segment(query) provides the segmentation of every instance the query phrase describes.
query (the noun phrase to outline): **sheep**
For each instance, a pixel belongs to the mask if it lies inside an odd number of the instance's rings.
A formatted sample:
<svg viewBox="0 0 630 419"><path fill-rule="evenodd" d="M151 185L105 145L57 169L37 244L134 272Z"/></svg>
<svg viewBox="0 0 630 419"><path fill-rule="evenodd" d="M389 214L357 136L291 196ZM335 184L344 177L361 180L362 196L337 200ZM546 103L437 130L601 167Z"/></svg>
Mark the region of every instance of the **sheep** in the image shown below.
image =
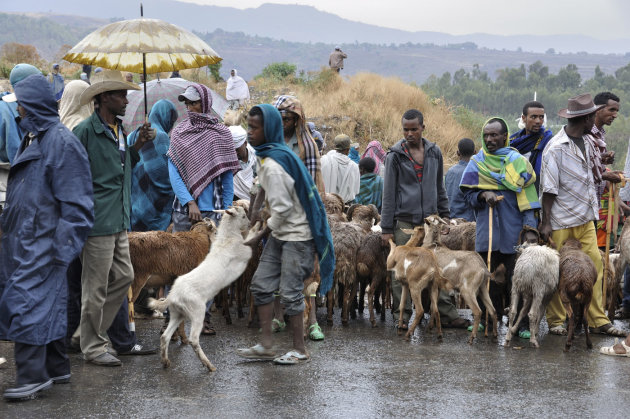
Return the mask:
<svg viewBox="0 0 630 419"><path fill-rule="evenodd" d="M508 347L512 336L517 332L518 326L526 313L528 313L531 334L530 343L535 348L539 347L537 336L539 326L547 306L558 286L559 266L559 255L556 250L546 246L525 242L518 247L519 254L515 264L512 280L511 299L509 314L509 326L504 345ZM518 301L522 297L523 302L520 312L517 313Z"/></svg>
<svg viewBox="0 0 630 419"><path fill-rule="evenodd" d="M161 361L165 368L169 367L168 350L169 341L178 324L187 319L191 320L190 344L205 367L211 372L217 370L205 355L199 344L199 339L203 326L203 321L207 302L211 299L222 289L234 281L243 273L252 254L252 249L244 243L242 233L246 231L249 224L249 220L243 208L236 207L220 212L224 214L210 251L201 264L190 272L177 278L167 298L158 300L150 299L149 307L162 311L169 307L171 318L171 322L160 339ZM258 223L247 236L246 241L252 240L258 231Z"/></svg>
<svg viewBox="0 0 630 419"><path fill-rule="evenodd" d="M460 250L475 251L476 229L476 222L466 222L466 220L460 219L450 220L449 225L442 228L442 233L441 240L443 245L452 250Z"/></svg>
<svg viewBox="0 0 630 419"><path fill-rule="evenodd" d="M340 195L333 193L324 193L320 195L330 222L330 220L341 222L347 221L346 213L345 215L344 211L345 205L343 199Z"/></svg>
<svg viewBox="0 0 630 419"><path fill-rule="evenodd" d="M592 347L588 326L587 313L590 306L594 284L597 278L597 271L595 265L588 255L581 250L582 246L578 240L570 237L563 245L560 251L559 282L558 287L560 298L564 306L569 320L568 325L567 339L564 351L566 352L570 350L575 331L576 315L578 316L578 320L577 325L582 324L585 332L587 348L591 349Z"/></svg>
<svg viewBox="0 0 630 419"><path fill-rule="evenodd" d="M499 282L505 278L505 266L500 265L492 275L488 270L485 263L479 254L472 251L459 251L449 249L441 243L441 226L446 224L438 215L431 215L425 219L425 229L422 247L428 248L432 250L442 271L442 275L446 278L453 288L459 290L460 295L472 310L474 321L471 335L467 343L472 344L476 336L481 317L481 311L476 298L478 293L488 313L492 319L493 325L492 330L493 338L497 340L497 315L490 298L487 286L487 281L492 280Z"/></svg>
<svg viewBox="0 0 630 419"><path fill-rule="evenodd" d="M387 269L394 272L397 278L403 285L400 304L400 313L397 330L401 330L403 323L403 315L407 294L409 293L416 308L416 315L405 336L408 341L423 317L424 312L421 295L423 290L430 286L431 308L431 316L429 322L429 328L433 320L437 323L438 340L442 338L442 330L437 305L439 288L448 285L441 275L435 255L427 248L404 245L398 246L390 239L390 250L387 260Z"/></svg>
<svg viewBox="0 0 630 419"><path fill-rule="evenodd" d="M354 204L349 207L347 214L348 221L352 222L359 225L363 229L366 234L372 231L372 227L380 222L380 216L377 207L372 204L368 205Z"/></svg>
<svg viewBox="0 0 630 419"><path fill-rule="evenodd" d="M343 222L337 222L331 219L329 220L336 261L333 279L335 284L343 287L342 318L342 324L347 325L350 306L351 301L357 290L356 274L357 262L357 252L360 245L363 234L361 228L354 224ZM332 324L334 297L333 295L334 285L327 297L328 308L327 323Z"/></svg>
<svg viewBox="0 0 630 419"><path fill-rule="evenodd" d="M361 288L359 303L359 312L363 311L363 304L365 285L369 286L368 293L368 308L370 315L370 320L372 327L376 327L374 312L374 298L376 290L386 283L388 278L387 271L387 262L388 249L383 244L380 233L372 232L363 237L357 253L357 278ZM384 320L385 314L384 306L381 310L381 320Z"/></svg>

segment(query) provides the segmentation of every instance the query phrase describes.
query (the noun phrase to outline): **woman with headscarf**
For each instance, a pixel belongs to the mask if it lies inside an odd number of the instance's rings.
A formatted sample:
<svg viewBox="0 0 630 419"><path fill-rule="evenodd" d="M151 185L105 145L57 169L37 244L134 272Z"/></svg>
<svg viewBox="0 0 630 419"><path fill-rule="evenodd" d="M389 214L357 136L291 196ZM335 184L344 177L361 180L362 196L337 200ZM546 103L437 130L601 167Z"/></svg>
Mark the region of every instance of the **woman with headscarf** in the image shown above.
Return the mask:
<svg viewBox="0 0 630 419"><path fill-rule="evenodd" d="M237 108L246 101L250 99L250 94L248 86L246 82L242 77L238 76L236 69L231 69L231 76L228 78L226 88L226 98L230 104L230 109L235 109Z"/></svg>
<svg viewBox="0 0 630 419"><path fill-rule="evenodd" d="M193 84L187 88L183 94L178 97L179 101L184 102L188 110L188 116L174 128L172 133L170 146L167 155L171 185L176 195L173 206L173 232L189 230L192 222L201 221L203 217L211 218L218 224L221 218L214 210L226 209L232 204L234 195L233 182L233 174L240 169L230 130L211 114L212 97L209 88L200 84ZM209 313L207 313L202 334L215 334L209 322Z"/></svg>
<svg viewBox="0 0 630 419"><path fill-rule="evenodd" d="M145 144L139 151L140 160L133 169L132 188L131 198L132 202L131 227L133 231L141 231L166 230L171 220L172 206L174 196L169 177L168 165L166 156L170 145L169 133L178 117L176 107L171 101L162 99L156 102L153 106L148 118L152 128L156 129L156 136L154 140ZM138 129L129 134L128 141L130 146L134 144L138 135Z"/></svg>
<svg viewBox="0 0 630 419"><path fill-rule="evenodd" d="M319 192L321 193L325 192L321 169L320 155L315 141L306 125L306 120L302 106L300 102L296 97L288 95L281 95L276 97L273 106L279 110L282 117L285 143L302 161L311 175Z"/></svg>
<svg viewBox="0 0 630 419"><path fill-rule="evenodd" d="M49 82L51 83L54 96L57 101L61 99L64 89L64 79L60 72L60 68L59 64L55 63L52 67L52 71L49 77Z"/></svg>
<svg viewBox="0 0 630 419"><path fill-rule="evenodd" d="M372 158L376 164L376 170L373 172L382 176L384 173L384 164L386 153L383 148L379 141L370 141L365 151L361 157L362 159L368 157Z"/></svg>
<svg viewBox="0 0 630 419"><path fill-rule="evenodd" d="M94 111L93 101L85 105L80 105L80 100L81 94L90 86L87 82L80 80L73 80L66 86L59 102L59 108L60 120L67 128L71 130L81 122L91 116Z"/></svg>

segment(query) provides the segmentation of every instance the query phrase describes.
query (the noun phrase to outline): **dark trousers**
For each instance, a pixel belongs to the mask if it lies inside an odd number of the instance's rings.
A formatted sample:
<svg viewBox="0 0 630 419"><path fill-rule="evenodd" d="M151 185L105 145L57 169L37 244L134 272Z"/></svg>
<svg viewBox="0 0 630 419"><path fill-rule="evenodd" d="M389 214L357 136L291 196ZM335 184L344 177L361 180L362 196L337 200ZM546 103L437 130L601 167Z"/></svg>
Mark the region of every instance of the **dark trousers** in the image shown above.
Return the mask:
<svg viewBox="0 0 630 419"><path fill-rule="evenodd" d="M630 267L627 267L624 273L624 280L623 295L622 306L624 310L629 311L630 311Z"/></svg>
<svg viewBox="0 0 630 419"><path fill-rule="evenodd" d="M17 386L45 382L51 378L70 374L70 364L69 359L66 353L66 348L63 338L44 345L32 345L23 343L15 342L14 347L14 353L17 370Z"/></svg>
<svg viewBox="0 0 630 419"><path fill-rule="evenodd" d="M504 264L506 271L505 284L498 284L493 281L490 282L490 296L494 307L497 312L497 318L501 321L505 308L510 306L511 296L512 279L516 258L516 254L504 254L498 251L493 251L491 257L491 264L490 273L494 272L499 265ZM519 325L519 330L529 329L529 319L526 315ZM478 302L482 310L482 323L485 323L485 307L478 297ZM478 253L487 264L487 251ZM518 305L518 311L523 306L521 301ZM487 286L485 283L483 286Z"/></svg>
<svg viewBox="0 0 630 419"><path fill-rule="evenodd" d="M70 265L67 273L68 285L68 325L66 337L66 344L70 345L72 336L80 324L81 308L81 277L82 267L80 258L76 258ZM130 350L137 342L135 332L131 331L129 327L128 314L128 303L127 298L124 298L122 304L115 317L110 327L107 331L108 336L114 349L119 352L125 352Z"/></svg>

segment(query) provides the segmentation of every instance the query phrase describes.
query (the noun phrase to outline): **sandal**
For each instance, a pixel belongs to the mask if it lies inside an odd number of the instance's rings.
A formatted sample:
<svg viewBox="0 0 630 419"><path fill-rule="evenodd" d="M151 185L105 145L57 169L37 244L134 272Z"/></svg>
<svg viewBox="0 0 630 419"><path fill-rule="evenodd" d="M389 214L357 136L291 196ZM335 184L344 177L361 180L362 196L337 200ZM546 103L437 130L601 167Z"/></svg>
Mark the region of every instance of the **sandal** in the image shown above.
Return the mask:
<svg viewBox="0 0 630 419"><path fill-rule="evenodd" d="M272 333L280 332L285 330L286 328L286 323L278 319L274 318L272 321L271 327Z"/></svg>
<svg viewBox="0 0 630 419"><path fill-rule="evenodd" d="M518 332L518 334L519 338L526 339L531 339L531 332L528 330L522 330Z"/></svg>
<svg viewBox="0 0 630 419"><path fill-rule="evenodd" d="M204 320L204 323L203 328L201 334L204 335L216 335L216 331L215 330L208 320Z"/></svg>
<svg viewBox="0 0 630 419"><path fill-rule="evenodd" d="M626 357L630 357L630 347L625 344L625 339L620 342L621 344L625 351L625 353L621 354L615 352L614 347L616 345L619 343L618 339L615 339L614 344L613 346L609 346L601 347L600 349L600 353L605 355L616 356Z"/></svg>
<svg viewBox="0 0 630 419"><path fill-rule="evenodd" d="M597 327L589 328L589 332L595 334L600 334L619 337L626 337L627 333L615 327L610 323Z"/></svg>
<svg viewBox="0 0 630 419"><path fill-rule="evenodd" d="M249 348L240 348L236 350L237 355L243 358L255 360L275 360L276 356L275 352L271 349L267 349L260 344L257 344Z"/></svg>
<svg viewBox="0 0 630 419"><path fill-rule="evenodd" d="M484 325L480 323L478 326L478 334L479 332L483 332L485 331L485 327ZM467 327L467 331L472 333L473 327L472 323L471 325Z"/></svg>
<svg viewBox="0 0 630 419"><path fill-rule="evenodd" d="M550 334L559 335L565 335L568 333L567 332L566 328L562 325L557 325L559 326L556 326L549 328L549 332Z"/></svg>
<svg viewBox="0 0 630 419"><path fill-rule="evenodd" d="M284 365L293 365L305 363L310 361L310 356L306 354L303 354L294 350L292 350L281 356L273 360L275 364Z"/></svg>
<svg viewBox="0 0 630 419"><path fill-rule="evenodd" d="M316 323L309 326L309 338L312 340L316 341L320 340L324 340L324 335L318 323Z"/></svg>

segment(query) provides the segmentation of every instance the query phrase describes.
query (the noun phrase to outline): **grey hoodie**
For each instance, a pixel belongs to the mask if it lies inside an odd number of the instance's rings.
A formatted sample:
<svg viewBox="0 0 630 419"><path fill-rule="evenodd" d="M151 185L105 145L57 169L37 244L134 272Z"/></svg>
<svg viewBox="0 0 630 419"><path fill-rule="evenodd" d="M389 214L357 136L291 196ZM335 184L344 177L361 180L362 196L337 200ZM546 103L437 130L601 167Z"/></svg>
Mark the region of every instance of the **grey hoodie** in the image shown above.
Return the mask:
<svg viewBox="0 0 630 419"><path fill-rule="evenodd" d="M432 214L438 214L442 217L450 217L448 201L443 179L443 159L440 148L434 143L422 138L424 149L423 176L421 184L418 180L413 165L409 158L404 152L401 145L405 139L401 140L391 147L385 159L384 187L381 220L382 233L387 234L393 233L396 221L404 221L416 225L421 225L424 218Z"/></svg>

